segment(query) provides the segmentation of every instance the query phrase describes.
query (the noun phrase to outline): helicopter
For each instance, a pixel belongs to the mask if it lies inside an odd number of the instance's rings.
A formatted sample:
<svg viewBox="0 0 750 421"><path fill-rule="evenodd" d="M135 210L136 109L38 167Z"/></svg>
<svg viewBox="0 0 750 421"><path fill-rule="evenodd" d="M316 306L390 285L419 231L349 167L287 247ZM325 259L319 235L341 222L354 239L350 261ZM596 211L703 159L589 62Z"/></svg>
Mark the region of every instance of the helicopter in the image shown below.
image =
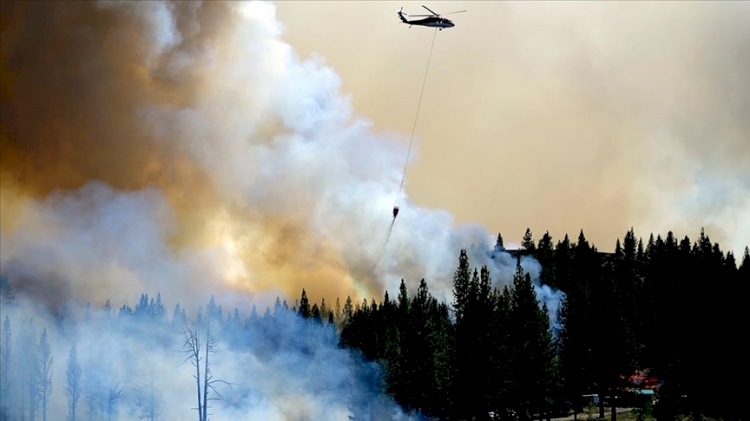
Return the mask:
<svg viewBox="0 0 750 421"><path fill-rule="evenodd" d="M403 8L397 12L402 22L402 23L409 24L409 28L413 25L431 27L435 27L442 31L442 29L454 27L455 25L450 19L445 18L423 5L421 6L429 11L431 15L405 15L411 17L424 17L424 19L411 20L407 20L404 13L402 12ZM451 12L446 14L466 12L466 9L461 11Z"/></svg>

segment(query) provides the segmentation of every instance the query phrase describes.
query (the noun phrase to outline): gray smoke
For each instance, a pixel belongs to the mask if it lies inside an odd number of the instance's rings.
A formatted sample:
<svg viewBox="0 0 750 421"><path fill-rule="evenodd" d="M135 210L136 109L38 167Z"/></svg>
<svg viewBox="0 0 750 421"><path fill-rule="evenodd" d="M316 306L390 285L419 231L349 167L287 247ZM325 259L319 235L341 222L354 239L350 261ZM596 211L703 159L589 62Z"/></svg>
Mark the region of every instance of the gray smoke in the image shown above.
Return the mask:
<svg viewBox="0 0 750 421"><path fill-rule="evenodd" d="M72 343L80 343L81 358L95 366L111 367L123 389L156 377L167 415L183 419L194 416L184 398L193 395L190 368L182 365L174 335L156 347L147 324L111 330L101 323L77 328L68 318L85 303L93 304L92 317L107 320L99 309L105 300L134 307L140 293L159 294L184 306L192 320L211 293L225 309L239 307L246 318L251 301L264 309L277 295L291 303L304 286L314 301L376 296L379 300L386 289L394 296L403 277L412 291L423 277L437 298L449 301L460 249L471 247L471 266L488 265L496 285L509 284L517 263L507 254L489 257L495 236L479 225L455 225L449 212L423 208L405 198L380 264L370 270L383 249L406 152L404 137L374 134L370 122L354 115L337 74L318 57L303 62L283 40L272 3L114 2L78 3L4 4L14 25L3 53L3 74L15 74L3 117L2 200L4 217L0 238L0 272L9 278L24 306L14 317L14 332L20 332L17 321L33 316L38 327L47 325L55 351L54 414L66 413L62 385L63 362ZM351 390L382 397L357 371L364 367L330 343L288 345L286 353L236 352L223 342L224 351L216 361L216 373L241 386L226 391L226 400L212 409L215 419L341 419L345 415ZM537 293L554 315L561 295L537 286ZM527 257L520 262L538 283L540 266ZM281 332L298 329L292 323ZM270 340L261 335L258 346Z"/></svg>

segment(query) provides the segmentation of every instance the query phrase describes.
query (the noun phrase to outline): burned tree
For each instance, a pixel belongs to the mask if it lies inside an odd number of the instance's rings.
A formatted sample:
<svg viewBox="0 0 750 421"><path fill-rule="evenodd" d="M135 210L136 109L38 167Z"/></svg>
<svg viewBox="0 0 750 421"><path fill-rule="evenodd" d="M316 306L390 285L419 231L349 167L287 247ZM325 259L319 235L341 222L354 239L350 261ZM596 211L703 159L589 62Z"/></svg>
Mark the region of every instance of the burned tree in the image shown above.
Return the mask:
<svg viewBox="0 0 750 421"><path fill-rule="evenodd" d="M210 357L218 351L218 339L216 335L217 324L220 320L220 314L212 296L206 310L205 318L199 310L198 318L192 326L185 321L182 334L184 340L183 345L183 350L187 356L184 361L190 361L195 368L194 378L196 382L198 405L196 409L199 415L199 421L208 421L208 401L223 399L222 395L216 390L215 385L219 383L231 386L228 382L214 378L211 369ZM209 398L209 389L215 395Z"/></svg>

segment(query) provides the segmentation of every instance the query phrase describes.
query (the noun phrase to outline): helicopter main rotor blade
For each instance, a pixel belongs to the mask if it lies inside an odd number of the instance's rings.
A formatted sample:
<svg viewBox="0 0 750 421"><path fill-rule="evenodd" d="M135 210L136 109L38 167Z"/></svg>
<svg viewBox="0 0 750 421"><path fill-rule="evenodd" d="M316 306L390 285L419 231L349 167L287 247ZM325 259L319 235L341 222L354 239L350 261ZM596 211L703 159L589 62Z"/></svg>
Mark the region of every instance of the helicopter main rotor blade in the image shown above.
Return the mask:
<svg viewBox="0 0 750 421"><path fill-rule="evenodd" d="M452 14L466 12L466 10L461 10L463 11L458 11L454 12L446 13L446 15L448 14Z"/></svg>
<svg viewBox="0 0 750 421"><path fill-rule="evenodd" d="M434 15L407 15L410 17L432 17L436 15Z"/></svg>
<svg viewBox="0 0 750 421"><path fill-rule="evenodd" d="M436 13L430 9L423 5L422 6L422 7L429 11L431 13L436 16L438 16L440 15Z"/></svg>

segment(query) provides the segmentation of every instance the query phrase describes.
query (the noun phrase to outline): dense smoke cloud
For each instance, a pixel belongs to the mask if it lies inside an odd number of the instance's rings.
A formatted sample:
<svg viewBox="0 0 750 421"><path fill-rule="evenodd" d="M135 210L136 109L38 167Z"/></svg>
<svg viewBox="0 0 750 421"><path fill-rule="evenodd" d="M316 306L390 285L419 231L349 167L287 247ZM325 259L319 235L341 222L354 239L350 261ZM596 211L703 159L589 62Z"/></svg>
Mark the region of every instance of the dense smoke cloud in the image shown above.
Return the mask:
<svg viewBox="0 0 750 421"><path fill-rule="evenodd" d="M0 414L11 419L23 419L29 415L28 383L37 374L33 369L42 332L45 328L52 355L50 391L47 407L48 419L67 419L70 401L65 389L71 384L68 373L71 350L75 345L80 372L80 397L77 402L77 419L172 420L197 418L195 370L191 359L186 357L183 332L185 328L201 329L207 326L190 317L183 323L178 315L170 316L163 301L146 307L131 306L133 312L69 305L65 311L54 316L32 301L17 297L14 303L3 301L3 316L0 322L1 348L9 358L1 361L3 396ZM212 334L217 340L215 347L208 355L215 392L211 389L208 414L211 420L263 420L274 421L323 419L344 420L351 415L397 420L411 419L381 390L381 373L375 364L361 363L355 354L337 347L333 327L311 322L284 310L266 318L252 318L243 312L237 320L229 310L221 314L223 322L215 318L211 324ZM204 373L205 348L201 348L201 379ZM36 412L39 417L42 411L41 399L36 400ZM205 302L201 312L204 322L209 312Z"/></svg>
<svg viewBox="0 0 750 421"><path fill-rule="evenodd" d="M538 239L547 229L556 241L580 231L602 251L614 251L615 241L633 226L637 237L673 231L678 238L696 238L701 228L724 248L740 256L750 240L750 87L750 2L517 2L443 1L429 7L440 13L468 10L453 16L457 27L438 32L416 131L421 156L408 172L407 184L411 196L419 203L449 210L460 221L478 222L509 239L520 239L528 226ZM403 6L406 13L426 13L417 2L382 1L378 2L280 2L277 12L288 28L283 35L301 54L322 53L342 78L344 91L353 95L354 108L375 122L375 127L410 132L433 36L432 29L402 25L393 10Z"/></svg>
<svg viewBox="0 0 750 421"><path fill-rule="evenodd" d="M107 298L133 299L140 293L165 293L192 307L199 292L210 291L237 302L237 291L261 293L267 302L278 292L295 298L306 287L311 299L382 296L385 289L395 292L402 277L413 288L425 277L438 298L450 299L451 280L460 249L479 244L471 265L489 264L494 281L509 282L516 263L511 259L491 259L480 245L492 243L494 236L477 225L453 226L453 218L448 212L421 208L405 200L382 259L372 270L384 246L406 151L401 136L375 135L369 122L354 117L348 98L340 93L341 80L319 58L303 61L282 41L273 3L125 2L25 3L3 2L2 229L1 264L18 290L54 305L73 299L101 304ZM537 277L539 266L529 259L522 264Z"/></svg>

